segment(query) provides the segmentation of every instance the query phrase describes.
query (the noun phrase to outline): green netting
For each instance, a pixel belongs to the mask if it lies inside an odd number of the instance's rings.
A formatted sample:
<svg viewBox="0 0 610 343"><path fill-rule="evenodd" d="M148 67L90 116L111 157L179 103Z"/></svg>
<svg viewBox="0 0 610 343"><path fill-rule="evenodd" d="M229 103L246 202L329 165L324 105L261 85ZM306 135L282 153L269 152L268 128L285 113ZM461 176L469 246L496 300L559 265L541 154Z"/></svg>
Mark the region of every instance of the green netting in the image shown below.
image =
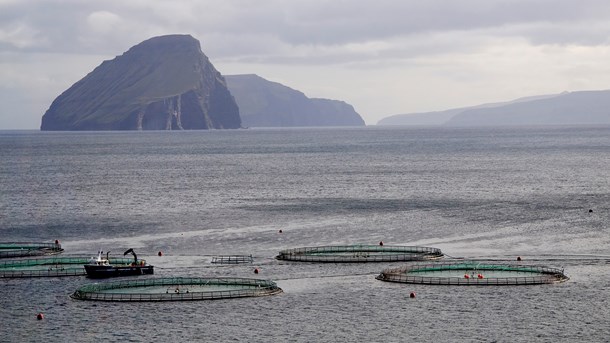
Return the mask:
<svg viewBox="0 0 610 343"><path fill-rule="evenodd" d="M256 279L242 278L188 278L176 277L174 278L156 278L98 283L85 285L79 288L71 295L73 299L107 301L130 301L134 302L145 301L174 301L209 300L244 297L252 297L279 294L283 291L273 281Z"/></svg>
<svg viewBox="0 0 610 343"><path fill-rule="evenodd" d="M414 261L427 260L441 258L443 254L440 249L428 247L412 246L393 246L371 245L350 245L348 246L331 246L309 247L281 250L276 258L280 260L285 260L307 262L384 262L407 261Z"/></svg>
<svg viewBox="0 0 610 343"><path fill-rule="evenodd" d="M0 258L12 258L21 257L36 256L56 254L63 252L60 243L43 243L21 242L2 242L0 245Z"/></svg>
<svg viewBox="0 0 610 343"><path fill-rule="evenodd" d="M544 266L499 264L488 264L476 262L466 262L462 263L413 265L383 270L376 278L383 281L406 283L440 285L517 285L540 284L563 282L569 279L564 273L563 269L553 268Z"/></svg>
<svg viewBox="0 0 610 343"><path fill-rule="evenodd" d="M212 259L212 263L217 264L233 264L252 263L253 259L252 255L222 255L220 256L214 256Z"/></svg>
<svg viewBox="0 0 610 343"><path fill-rule="evenodd" d="M72 257L60 257L33 259L24 259L0 261L0 277L5 278L49 277L62 276L86 275L84 265L90 262L91 257L74 256ZM127 265L134 260L130 258L111 258L109 260L111 264Z"/></svg>

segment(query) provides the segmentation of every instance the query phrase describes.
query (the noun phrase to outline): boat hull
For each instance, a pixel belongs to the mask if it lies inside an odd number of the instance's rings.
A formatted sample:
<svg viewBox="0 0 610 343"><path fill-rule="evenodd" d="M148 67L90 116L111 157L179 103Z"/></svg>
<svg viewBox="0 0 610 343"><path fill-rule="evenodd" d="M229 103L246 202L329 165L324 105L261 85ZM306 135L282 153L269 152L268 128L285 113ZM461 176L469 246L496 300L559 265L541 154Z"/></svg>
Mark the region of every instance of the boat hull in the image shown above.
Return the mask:
<svg viewBox="0 0 610 343"><path fill-rule="evenodd" d="M154 274L153 266L108 266L88 265L84 265L88 277L93 278L106 278L126 276L143 275L147 275Z"/></svg>

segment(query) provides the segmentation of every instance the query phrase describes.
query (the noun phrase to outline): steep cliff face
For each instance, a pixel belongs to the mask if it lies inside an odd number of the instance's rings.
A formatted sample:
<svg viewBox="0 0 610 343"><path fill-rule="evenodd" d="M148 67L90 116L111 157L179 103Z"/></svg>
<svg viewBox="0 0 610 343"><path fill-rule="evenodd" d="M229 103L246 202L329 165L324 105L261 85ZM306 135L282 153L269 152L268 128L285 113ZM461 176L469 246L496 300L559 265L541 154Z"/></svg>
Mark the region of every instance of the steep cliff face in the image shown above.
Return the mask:
<svg viewBox="0 0 610 343"><path fill-rule="evenodd" d="M303 93L278 83L269 81L256 75L225 75L229 89L234 96L239 106L243 125L250 127L287 127L310 126L364 126L364 121L351 105L341 101L324 99L310 99Z"/></svg>
<svg viewBox="0 0 610 343"><path fill-rule="evenodd" d="M198 41L189 35L169 35L151 38L133 47L122 55L103 63L56 98L42 118L41 130L155 130L178 129L224 129L239 128L241 124L238 107L233 97L227 88L225 80L202 52Z"/></svg>

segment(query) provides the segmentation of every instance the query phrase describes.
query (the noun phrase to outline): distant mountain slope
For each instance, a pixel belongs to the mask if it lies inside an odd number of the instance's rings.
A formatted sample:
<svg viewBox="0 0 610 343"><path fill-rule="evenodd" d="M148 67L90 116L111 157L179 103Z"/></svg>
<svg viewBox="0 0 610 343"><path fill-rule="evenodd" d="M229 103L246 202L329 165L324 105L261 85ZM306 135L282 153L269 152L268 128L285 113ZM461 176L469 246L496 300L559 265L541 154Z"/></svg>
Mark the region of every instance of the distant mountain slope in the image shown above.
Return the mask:
<svg viewBox="0 0 610 343"><path fill-rule="evenodd" d="M243 126L250 127L288 127L311 126L364 126L364 121L351 105L341 101L324 99L309 98L301 92L278 83L269 81L257 75L251 74L247 75L229 75L225 76L229 89L236 100L239 107Z"/></svg>
<svg viewBox="0 0 610 343"><path fill-rule="evenodd" d="M445 124L451 126L476 126L537 125L575 125L598 124L610 124L610 91L585 91L566 93L550 98L508 104L503 106L483 109L481 108L464 110L453 117Z"/></svg>
<svg viewBox="0 0 610 343"><path fill-rule="evenodd" d="M404 114L395 115L384 118L378 122L378 125L436 125L459 126L514 126L537 125L577 125L610 124L610 89L600 91L587 91L569 92L553 95L544 95L521 98L508 102L494 103L435 112Z"/></svg>
<svg viewBox="0 0 610 343"><path fill-rule="evenodd" d="M239 128L241 124L238 107L226 86L225 81L201 50L199 41L189 35L168 35L149 39L131 48L123 54L109 61L105 61L86 76L56 98L42 118L41 130L137 130Z"/></svg>
<svg viewBox="0 0 610 343"><path fill-rule="evenodd" d="M377 125L383 126L398 125L418 126L441 125L448 121L455 115L469 108L459 108L457 109L453 109L441 111L414 113L398 114L386 117L378 121Z"/></svg>

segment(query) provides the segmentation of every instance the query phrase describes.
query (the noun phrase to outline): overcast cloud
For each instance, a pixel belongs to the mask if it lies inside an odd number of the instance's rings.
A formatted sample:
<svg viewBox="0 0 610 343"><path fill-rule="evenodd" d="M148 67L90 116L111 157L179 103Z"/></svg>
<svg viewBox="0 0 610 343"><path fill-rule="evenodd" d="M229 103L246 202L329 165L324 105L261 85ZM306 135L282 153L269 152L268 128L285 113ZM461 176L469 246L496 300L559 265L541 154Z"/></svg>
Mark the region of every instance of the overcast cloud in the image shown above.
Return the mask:
<svg viewBox="0 0 610 343"><path fill-rule="evenodd" d="M559 0L402 0L351 1L279 0L156 1L152 0L91 1L85 0L0 0L0 129L38 129L42 116L54 98L105 60L111 59L144 40L154 36L177 33L189 33L202 42L203 51L222 74L254 73L302 91L309 96L343 100L353 105L369 125L391 114L427 111L512 99L524 96L594 89L610 89L610 0L563 1Z"/></svg>

